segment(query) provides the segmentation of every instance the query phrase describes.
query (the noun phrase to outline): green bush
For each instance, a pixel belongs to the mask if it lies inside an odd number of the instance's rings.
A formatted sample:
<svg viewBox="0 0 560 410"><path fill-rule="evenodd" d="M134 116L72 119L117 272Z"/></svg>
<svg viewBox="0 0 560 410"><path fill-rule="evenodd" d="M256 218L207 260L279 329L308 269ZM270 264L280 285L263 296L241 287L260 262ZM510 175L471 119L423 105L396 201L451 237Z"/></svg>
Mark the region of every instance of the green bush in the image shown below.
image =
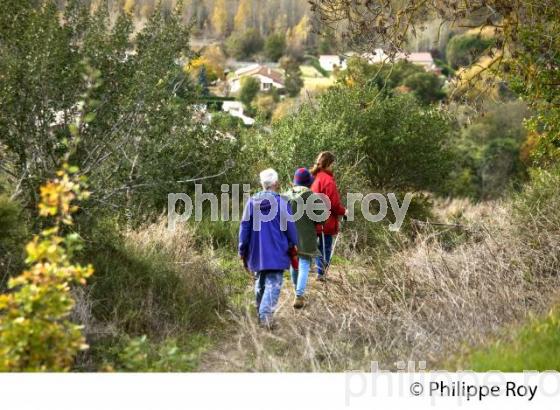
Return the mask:
<svg viewBox="0 0 560 410"><path fill-rule="evenodd" d="M422 72L424 73L416 73L409 76L403 81L403 85L410 89L419 100L425 104L433 103L441 100L446 96L442 89L443 84L439 77L432 73Z"/></svg>
<svg viewBox="0 0 560 410"><path fill-rule="evenodd" d="M486 107L483 113L469 122L461 131L461 137L455 145L457 162L444 191L451 195L458 196L468 196L474 199L490 199L500 197L512 187L517 188L526 178L526 169L520 159L520 153L521 147L526 138L527 132L523 125L523 119L529 114L525 103L518 101L510 101Z"/></svg>
<svg viewBox="0 0 560 410"><path fill-rule="evenodd" d="M297 114L289 116L274 124L269 151L271 157L283 175L290 175L296 167L313 164L318 151L331 150L338 156L336 167L343 172L346 167L357 171L370 187L377 189L393 189L400 193L409 190L439 190L452 168L453 158L451 148L453 137L450 120L441 111L423 106L412 97L406 95L384 99L376 90L338 87L330 90L319 98L317 102L304 104Z"/></svg>
<svg viewBox="0 0 560 410"><path fill-rule="evenodd" d="M110 338L92 348L96 361L101 364L101 368L96 370L135 372L186 372L196 370L200 353L206 349L209 343L208 338L199 334L193 334L188 337L186 342L180 342L175 339L167 339L161 342L153 342L145 336L134 338L123 336L119 338Z"/></svg>
<svg viewBox="0 0 560 410"><path fill-rule="evenodd" d="M20 272L24 266L24 248L25 242L28 236L28 231L23 211L17 203L11 200L5 195L0 195L0 290L3 290L10 275Z"/></svg>
<svg viewBox="0 0 560 410"><path fill-rule="evenodd" d="M263 50L264 42L258 30L254 29L250 29L243 32L234 32L226 41L225 45L227 54L238 60L245 60Z"/></svg>
<svg viewBox="0 0 560 410"><path fill-rule="evenodd" d="M284 54L286 50L286 39L284 33L271 33L266 39L264 46L264 52L268 59L275 62L279 60Z"/></svg>
<svg viewBox="0 0 560 410"><path fill-rule="evenodd" d="M454 69L461 67L469 66L478 59L483 52L494 44L494 40L484 38L474 35L456 35L450 39L447 45L446 54L448 64Z"/></svg>
<svg viewBox="0 0 560 410"><path fill-rule="evenodd" d="M239 97L240 101L246 106L244 107L250 107L252 102L260 90L261 85L259 80L257 78L246 76L241 79L241 87Z"/></svg>

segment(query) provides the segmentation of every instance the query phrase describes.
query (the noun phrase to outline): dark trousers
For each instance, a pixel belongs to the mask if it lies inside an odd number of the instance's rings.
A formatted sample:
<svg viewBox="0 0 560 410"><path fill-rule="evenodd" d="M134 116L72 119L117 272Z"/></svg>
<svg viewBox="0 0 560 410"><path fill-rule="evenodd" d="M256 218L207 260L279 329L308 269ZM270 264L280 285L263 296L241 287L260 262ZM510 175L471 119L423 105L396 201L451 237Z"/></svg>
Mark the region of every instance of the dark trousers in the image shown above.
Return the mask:
<svg viewBox="0 0 560 410"><path fill-rule="evenodd" d="M333 239L333 235L324 235L324 247L323 244L323 235L319 234L318 237L318 245L321 256L316 257L316 261L318 273L319 276L323 275L326 267L330 262L332 250Z"/></svg>

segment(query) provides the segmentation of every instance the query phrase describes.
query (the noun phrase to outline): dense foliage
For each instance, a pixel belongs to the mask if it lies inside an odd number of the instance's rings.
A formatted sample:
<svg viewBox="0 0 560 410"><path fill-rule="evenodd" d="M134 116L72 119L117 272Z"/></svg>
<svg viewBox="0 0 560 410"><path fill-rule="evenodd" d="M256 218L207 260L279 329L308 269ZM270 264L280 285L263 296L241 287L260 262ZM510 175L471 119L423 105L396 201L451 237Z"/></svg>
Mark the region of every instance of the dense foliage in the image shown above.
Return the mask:
<svg viewBox="0 0 560 410"><path fill-rule="evenodd" d="M446 54L448 64L454 69L461 67L468 66L475 62L486 50L494 44L494 40L490 38L482 38L481 36L471 35L457 35L451 38L451 39L447 45Z"/></svg>
<svg viewBox="0 0 560 410"><path fill-rule="evenodd" d="M3 40L0 45L3 57L0 63L0 141L6 145L9 154L1 154L2 167L20 188L16 195L32 210L37 201L35 193L42 181L53 175L59 165L58 160L67 150L68 126L80 112L79 96L89 85L82 77L84 60L97 74L90 121L80 129L81 140L71 159L89 179L92 196L86 207L113 211L122 207L132 214L163 208L168 191L183 192L191 188L190 180L224 171L228 166L220 152L231 152L234 141L213 137L213 131L201 128L193 115L192 103L196 98L196 92L179 63L181 59L191 56L188 47L189 32L176 14L166 15L156 10L144 28L136 36L132 35L133 25L129 15L121 13L112 25L108 9L101 7L93 15L78 1L70 1L62 16L52 2L36 9L32 0L20 2L8 2L0 20Z"/></svg>
<svg viewBox="0 0 560 410"><path fill-rule="evenodd" d="M80 236L76 233L65 234L64 230L73 224L72 214L78 210L75 201L85 199L89 193L82 190L83 179L75 176L77 168L65 166L57 173L58 177L41 187L41 199L39 205L39 215L53 220L51 225L33 238L26 246L28 269L8 282L9 292L0 295L0 371L56 371L69 370L73 364L77 351L87 348L79 325L73 323L68 319L75 302L70 292L70 286L75 283L84 285L87 278L93 274L92 265L83 266L72 262L76 252L81 248Z"/></svg>
<svg viewBox="0 0 560 410"><path fill-rule="evenodd" d="M449 120L443 112L422 106L413 98L407 95L388 98L384 98L375 90L340 87L330 90L318 99L317 103L304 104L296 114L287 117L278 123L273 132L272 156L280 168L288 174L298 166L312 164L318 151L329 149L335 152L341 165L359 172L372 186L380 189L417 190L431 189L437 191L450 170L452 157L450 133L451 127Z"/></svg>

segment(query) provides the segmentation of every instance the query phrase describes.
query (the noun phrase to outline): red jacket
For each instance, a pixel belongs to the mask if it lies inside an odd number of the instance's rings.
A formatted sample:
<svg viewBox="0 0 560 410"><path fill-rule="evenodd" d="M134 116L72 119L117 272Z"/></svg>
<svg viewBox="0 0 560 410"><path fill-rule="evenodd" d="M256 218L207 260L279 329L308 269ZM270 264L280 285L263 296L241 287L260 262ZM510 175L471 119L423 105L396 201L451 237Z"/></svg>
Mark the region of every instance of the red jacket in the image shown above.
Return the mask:
<svg viewBox="0 0 560 410"><path fill-rule="evenodd" d="M324 228L324 234L331 235L335 235L338 233L339 225L339 217L343 216L346 211L345 207L341 204L340 197L333 175L330 171L322 170L317 173L317 174L311 188L314 193L318 193L325 194L329 199L331 203L330 215L323 225L317 225L317 233L320 234Z"/></svg>

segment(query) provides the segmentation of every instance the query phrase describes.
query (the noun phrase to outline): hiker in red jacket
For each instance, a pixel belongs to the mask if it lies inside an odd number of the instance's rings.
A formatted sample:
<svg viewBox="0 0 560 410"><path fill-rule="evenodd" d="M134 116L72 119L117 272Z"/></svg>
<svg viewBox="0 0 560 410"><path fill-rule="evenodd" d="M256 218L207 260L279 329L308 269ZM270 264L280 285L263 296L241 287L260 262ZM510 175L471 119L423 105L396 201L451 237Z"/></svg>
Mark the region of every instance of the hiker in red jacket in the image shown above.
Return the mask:
<svg viewBox="0 0 560 410"><path fill-rule="evenodd" d="M330 217L322 224L317 225L318 245L321 256L317 257L316 261L318 270L318 275L317 280L325 281L324 272L330 261L333 241L333 236L338 235L339 223L339 218L346 215L347 211L340 201L340 197L333 174L333 165L335 161L335 156L330 152L326 151L320 153L311 171L315 178L311 188L314 193L326 195L330 201Z"/></svg>

